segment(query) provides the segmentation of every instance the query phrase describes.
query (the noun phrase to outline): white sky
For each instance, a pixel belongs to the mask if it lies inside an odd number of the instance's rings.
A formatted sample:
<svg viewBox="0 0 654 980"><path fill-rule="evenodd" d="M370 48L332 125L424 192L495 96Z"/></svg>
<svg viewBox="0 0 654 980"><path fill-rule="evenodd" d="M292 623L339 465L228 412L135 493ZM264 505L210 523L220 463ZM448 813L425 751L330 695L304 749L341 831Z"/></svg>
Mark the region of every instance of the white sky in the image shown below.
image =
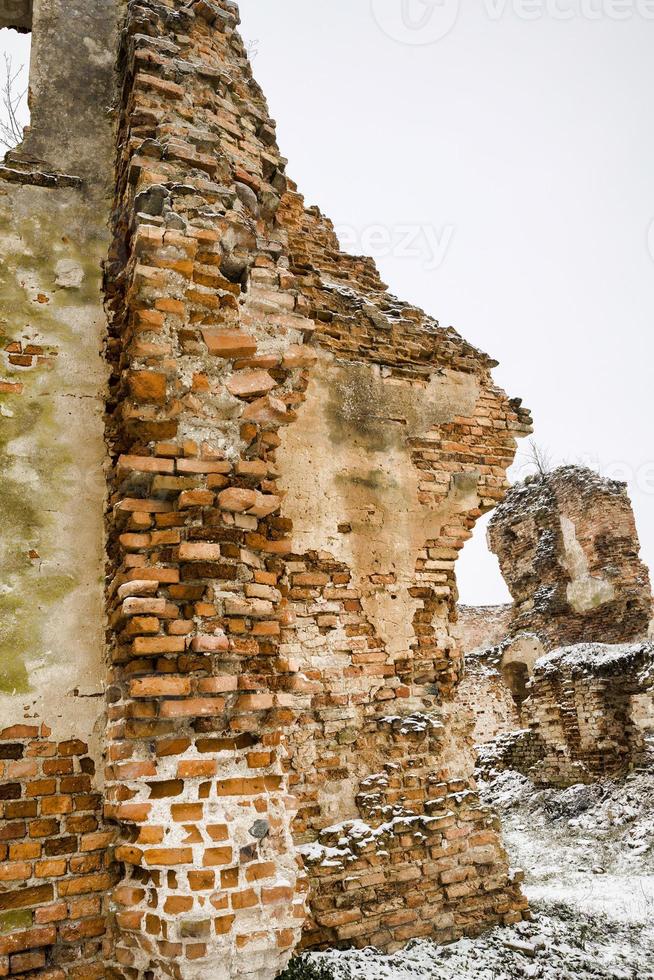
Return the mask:
<svg viewBox="0 0 654 980"><path fill-rule="evenodd" d="M494 375L512 396L521 396L534 413L536 441L549 448L555 462L593 462L609 475L628 476L646 559L654 565L654 449L652 435L654 260L648 248L648 230L654 218L654 141L652 123L654 80L654 4L630 4L628 0L547 0L537 21L524 19L540 2L504 3L500 0L430 0L241 0L243 34L257 43L254 70L268 97L290 173L306 197L363 244L375 245L382 274L394 293L421 306L502 362ZM461 600L473 603L501 601L509 597L494 559L486 550L484 521L458 563ZM432 268L439 249L419 238L414 256L403 255L401 227L428 227L442 249L453 232L441 266ZM386 229L386 248L374 234L375 225Z"/></svg>
<svg viewBox="0 0 654 980"><path fill-rule="evenodd" d="M27 88L31 40L31 36L27 34L19 34L13 30L4 29L0 31L0 79L3 89L6 80L5 61L5 54L12 59L12 74L16 73L18 69L22 69L16 84L15 92L24 92ZM20 107L19 122L24 125L28 123L28 112L25 98ZM5 151L1 150L0 158Z"/></svg>
<svg viewBox="0 0 654 980"><path fill-rule="evenodd" d="M651 433L654 285L654 221L654 139L651 120L654 85L654 0L277 0L241 0L243 34L253 44L255 73L267 95L290 171L310 205L316 203L334 220L349 250L373 253L392 292L421 306L502 362L494 375L511 396L521 396L534 413L536 441L549 449L555 463L583 461L629 481L646 560L654 566L654 449ZM461 599L471 603L504 601L508 595L494 559L486 550L483 521L458 565Z"/></svg>

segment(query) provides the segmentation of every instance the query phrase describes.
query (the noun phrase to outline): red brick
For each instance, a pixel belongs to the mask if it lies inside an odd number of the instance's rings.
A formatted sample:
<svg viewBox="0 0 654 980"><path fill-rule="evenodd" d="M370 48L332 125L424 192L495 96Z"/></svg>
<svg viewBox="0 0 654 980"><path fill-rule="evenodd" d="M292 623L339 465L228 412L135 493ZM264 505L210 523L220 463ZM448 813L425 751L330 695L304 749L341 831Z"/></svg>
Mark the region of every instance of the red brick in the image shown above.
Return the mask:
<svg viewBox="0 0 654 980"><path fill-rule="evenodd" d="M190 694L191 690L191 681L186 677L154 675L131 680L130 685L130 695L135 698L144 698L173 696L178 697Z"/></svg>
<svg viewBox="0 0 654 980"><path fill-rule="evenodd" d="M0 936L0 955L9 955L38 947L53 945L56 940L56 930L54 926L43 926L5 936Z"/></svg>
<svg viewBox="0 0 654 980"><path fill-rule="evenodd" d="M193 852L191 848L164 848L160 849L152 849L145 852L144 857L146 864L153 866L160 866L164 867L191 864L193 863Z"/></svg>
<svg viewBox="0 0 654 980"><path fill-rule="evenodd" d="M160 717L167 718L202 717L217 715L225 708L225 702L222 698L204 699L198 698L178 701L167 701L161 704Z"/></svg>

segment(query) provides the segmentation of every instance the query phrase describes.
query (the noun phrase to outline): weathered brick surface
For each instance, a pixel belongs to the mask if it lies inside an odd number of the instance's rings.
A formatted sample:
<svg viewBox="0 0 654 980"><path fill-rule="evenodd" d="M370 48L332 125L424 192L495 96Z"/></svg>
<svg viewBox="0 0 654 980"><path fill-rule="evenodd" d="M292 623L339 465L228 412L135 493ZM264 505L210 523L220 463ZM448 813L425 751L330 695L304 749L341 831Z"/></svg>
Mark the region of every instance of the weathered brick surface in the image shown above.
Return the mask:
<svg viewBox="0 0 654 980"><path fill-rule="evenodd" d="M492 384L489 359L416 309L388 296L371 261L341 255L331 224L305 203L287 178L262 93L252 80L231 4L202 3L143 3L130 8L121 54L122 90L114 252L106 269L112 373L109 434L116 463L108 521L113 578L109 592L112 660L109 707L107 814L119 826L124 877L116 892L115 968L128 978L171 971L181 977L219 968L234 975L271 976L305 932L304 944L377 942L389 949L418 934L449 938L519 915L524 902L509 874L493 818L479 806L468 771L460 774L451 742L468 737L454 721L444 739L446 704L461 675L461 656L450 633L456 599L454 563L478 516L501 500L517 437L529 429L529 416ZM401 577L390 566L367 572L325 549L319 533L305 551L292 499L307 467L293 440L312 442L304 420L316 400L314 383L336 365L352 378L376 377L381 399L406 420L408 439L401 445L423 531ZM386 846L360 848L355 839L340 875L313 858L327 845L334 816L360 818ZM394 600L401 599L404 642L389 643L368 605ZM338 534L366 534L345 507ZM406 861L407 832L413 841L412 859Z"/></svg>
<svg viewBox="0 0 654 980"><path fill-rule="evenodd" d="M641 756L645 729L651 727L654 709L645 666L652 654L648 645L627 645L648 636L652 611L651 578L639 555L640 547L633 513L625 485L604 479L586 468L567 466L514 486L491 519L489 537L515 601L507 618L482 609L463 613L460 635L471 644L488 638L488 648L474 651L468 659L468 673L456 696L459 704L476 712L475 742L482 744L497 740L481 753L484 764L517 768L544 784L564 785L622 773ZM498 643L497 627L501 623L506 636Z"/></svg>
<svg viewBox="0 0 654 980"><path fill-rule="evenodd" d="M654 644L645 643L629 645L583 644L555 651L537 662L523 709L523 720L527 728L509 735L503 735L482 748L480 759L482 767L488 769L511 768L528 775L539 785L569 786L581 782L590 783L606 777L614 778L624 774L642 759L646 750L646 733L651 732L654 721Z"/></svg>
<svg viewBox="0 0 654 980"><path fill-rule="evenodd" d="M103 824L101 794L95 790L95 764L88 754L88 746L79 740L53 741L45 725L23 725L0 731L0 912L0 957L9 956L7 975L17 975L47 967L53 969L38 976L92 976L107 928L108 892L112 882L110 848L114 833Z"/></svg>
<svg viewBox="0 0 654 980"><path fill-rule="evenodd" d="M455 633L455 561L479 516L502 500L517 438L529 431L530 415L493 384L491 360L431 318L387 293L371 260L342 255L331 222L305 203L287 175L266 105L236 31L237 9L227 0L129 0L118 44L117 153L113 187L112 245L105 267L109 379L106 431L110 460L106 523L108 545L106 783L100 796L87 740L50 738L41 724L20 726L0 740L0 848L7 855L0 874L0 971L51 978L274 977L296 947L371 942L390 950L419 935L445 940L521 917L526 905L502 848L495 818L479 804L471 776L469 727L451 704L463 668ZM27 343L8 336L0 394L22 399L31 371L51 369L59 352L35 336ZM96 83L96 99L110 87Z"/></svg>
<svg viewBox="0 0 654 980"><path fill-rule="evenodd" d="M652 591L648 569L639 558L640 546L632 508L625 484L601 478L598 474L584 467L566 466L514 486L491 519L489 539L515 603L510 635L526 631L537 635L546 650L579 643L626 643L646 639L652 614Z"/></svg>
<svg viewBox="0 0 654 980"><path fill-rule="evenodd" d="M545 785L568 785L578 782L591 782L603 777L621 775L636 763L644 750L644 729L638 718L639 698L647 700L650 727L654 716L654 646L650 643L629 645L584 644L554 652L537 663L524 708L530 728L544 746L544 758L529 771L536 781Z"/></svg>

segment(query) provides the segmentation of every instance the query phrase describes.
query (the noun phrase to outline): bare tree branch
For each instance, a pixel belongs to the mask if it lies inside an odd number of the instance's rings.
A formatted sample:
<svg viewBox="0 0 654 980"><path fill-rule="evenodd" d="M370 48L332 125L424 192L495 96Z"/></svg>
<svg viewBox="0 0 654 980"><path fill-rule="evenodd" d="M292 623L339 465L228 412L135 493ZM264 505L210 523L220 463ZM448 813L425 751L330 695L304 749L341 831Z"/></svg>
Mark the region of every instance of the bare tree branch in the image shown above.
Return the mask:
<svg viewBox="0 0 654 980"><path fill-rule="evenodd" d="M553 462L551 454L547 448L539 444L533 438L529 443L529 448L522 454L525 461L521 468L523 470L528 468L541 477L545 477L553 470Z"/></svg>
<svg viewBox="0 0 654 980"><path fill-rule="evenodd" d="M4 74L0 84L0 144L7 149L12 149L23 140L23 126L20 120L22 113L27 89L20 90L17 84L24 69L23 65L14 71L11 56L5 52L4 57Z"/></svg>

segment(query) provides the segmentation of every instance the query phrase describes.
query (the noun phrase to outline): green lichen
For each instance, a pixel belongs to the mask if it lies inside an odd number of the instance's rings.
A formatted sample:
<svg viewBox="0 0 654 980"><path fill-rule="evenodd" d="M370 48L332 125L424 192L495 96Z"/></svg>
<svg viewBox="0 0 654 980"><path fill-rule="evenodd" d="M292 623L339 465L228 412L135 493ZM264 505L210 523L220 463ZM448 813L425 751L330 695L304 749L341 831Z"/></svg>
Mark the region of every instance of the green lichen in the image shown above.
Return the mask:
<svg viewBox="0 0 654 980"><path fill-rule="evenodd" d="M49 611L78 585L75 575L48 570L47 561L57 543L56 512L75 490L70 484L72 456L63 443L56 413L56 396L65 392L57 372L40 365L26 371L3 370L4 379L24 384L23 394L0 394L0 616L0 694L27 694L30 689L29 663L44 661L43 625ZM15 225L20 226L20 242L4 258L0 274L0 331L3 349L13 340L23 340L27 335L39 344L55 343L58 348L74 349L79 342L65 312L72 307L100 307L98 243L84 242L84 251L60 233L71 222L63 209L40 208L32 202L29 206L39 217L0 210L0 238L15 237ZM78 261L86 274L80 290L61 289L54 284L54 267L60 257ZM25 287L26 280L44 284L43 291L49 302L35 302Z"/></svg>
<svg viewBox="0 0 654 980"><path fill-rule="evenodd" d="M33 913L27 910L18 910L0 913L0 934L7 934L26 929L31 928L33 921Z"/></svg>
<svg viewBox="0 0 654 980"><path fill-rule="evenodd" d="M4 474L0 496L0 528L2 532L2 555L0 597L0 693L26 693L30 690L27 663L30 654L38 653L41 633L41 622L49 605L62 599L76 583L74 577L42 572L40 561L43 539L50 527L52 520L48 513L52 495L60 492L63 470L70 457L66 454L53 459L52 440L57 427L51 405L43 399L26 399L19 395L0 398L0 410L4 409L0 431L0 471ZM38 489L33 490L12 474L12 469L18 460L10 451L11 444L26 434L30 434L31 452L28 463L38 478Z"/></svg>

